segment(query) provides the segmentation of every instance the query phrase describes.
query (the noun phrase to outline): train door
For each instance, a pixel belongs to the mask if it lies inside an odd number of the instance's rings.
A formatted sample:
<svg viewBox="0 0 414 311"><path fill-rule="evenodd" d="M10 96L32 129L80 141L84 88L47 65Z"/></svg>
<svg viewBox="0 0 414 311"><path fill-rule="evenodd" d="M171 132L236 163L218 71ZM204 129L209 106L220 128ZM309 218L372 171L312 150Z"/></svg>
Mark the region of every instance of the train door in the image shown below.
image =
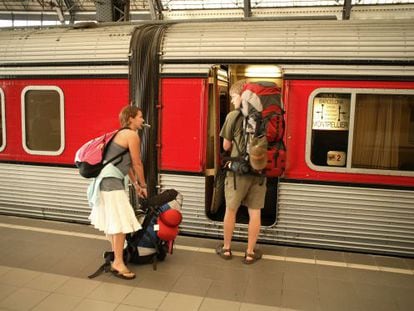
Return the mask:
<svg viewBox="0 0 414 311"><path fill-rule="evenodd" d="M231 110L228 89L229 91L229 74L227 66L214 66L210 72L209 83L209 96L207 134L206 175L206 214L210 219L222 221L225 209L224 194L224 177L222 169L222 160L221 156L223 152L222 141L219 136L219 132L223 124L227 114Z"/></svg>
<svg viewBox="0 0 414 311"><path fill-rule="evenodd" d="M210 83L208 122L207 165L206 176L206 215L211 219L217 221L222 221L224 216L225 209L224 188L224 172L220 169L223 165L221 155L223 153L222 144L219 133L228 112L234 109L230 103L228 91L232 83L242 79L247 79L252 82L257 81L271 81L282 87L281 70L276 66L262 65L264 66L252 65L221 65L213 68ZM265 206L262 212L262 225L269 226L276 223L277 207L277 196L278 178L268 178ZM248 223L248 214L246 206L242 206L239 210L237 216L237 223Z"/></svg>

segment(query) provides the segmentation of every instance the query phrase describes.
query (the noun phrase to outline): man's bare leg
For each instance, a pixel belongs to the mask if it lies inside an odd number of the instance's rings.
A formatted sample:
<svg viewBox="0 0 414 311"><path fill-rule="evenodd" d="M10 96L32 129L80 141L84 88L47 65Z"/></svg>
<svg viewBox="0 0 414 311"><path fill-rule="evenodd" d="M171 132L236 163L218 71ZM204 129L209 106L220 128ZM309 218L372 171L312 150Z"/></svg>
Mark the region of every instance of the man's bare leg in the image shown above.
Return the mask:
<svg viewBox="0 0 414 311"><path fill-rule="evenodd" d="M224 228L224 242L223 249L227 249L230 250L231 248L231 243L234 229L235 225L237 209L226 208L226 210L224 218L224 224L223 222ZM226 256L230 255L229 251L224 253Z"/></svg>
<svg viewBox="0 0 414 311"><path fill-rule="evenodd" d="M261 209L248 209L249 215L248 236L248 242L247 251L245 251L249 254L254 254L254 248L255 250L257 240L260 232L261 222ZM249 258L246 259L249 260Z"/></svg>

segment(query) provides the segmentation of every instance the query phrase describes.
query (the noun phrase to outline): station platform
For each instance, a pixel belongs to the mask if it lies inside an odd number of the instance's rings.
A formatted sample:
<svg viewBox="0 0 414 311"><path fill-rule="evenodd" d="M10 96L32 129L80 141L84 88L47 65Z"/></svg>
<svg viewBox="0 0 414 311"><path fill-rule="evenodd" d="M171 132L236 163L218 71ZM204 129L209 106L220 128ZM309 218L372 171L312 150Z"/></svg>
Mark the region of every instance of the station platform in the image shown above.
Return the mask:
<svg viewBox="0 0 414 311"><path fill-rule="evenodd" d="M91 280L86 277L95 271L103 262L102 253L110 247L102 233L86 225L4 216L0 215L0 310L88 310L146 311L153 310L178 311L205 311L209 310L238 311L314 310L333 311L351 310L356 311L403 311L414 310L414 259L271 245L259 245L265 254L263 259L251 265L246 265L241 262L246 243L235 242L233 248L234 259L226 261L217 256L214 249L219 244L219 240L179 236L174 247L174 253L158 264L157 270L153 272L152 265L128 265L138 276L133 280L121 280L107 272Z"/></svg>

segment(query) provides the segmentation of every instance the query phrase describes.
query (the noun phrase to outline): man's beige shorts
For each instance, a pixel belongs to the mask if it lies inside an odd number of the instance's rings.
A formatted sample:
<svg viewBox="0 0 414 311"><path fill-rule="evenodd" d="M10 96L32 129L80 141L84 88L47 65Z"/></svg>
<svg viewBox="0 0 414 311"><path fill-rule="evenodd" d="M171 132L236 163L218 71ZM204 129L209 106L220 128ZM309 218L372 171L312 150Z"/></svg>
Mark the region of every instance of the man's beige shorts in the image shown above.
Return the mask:
<svg viewBox="0 0 414 311"><path fill-rule="evenodd" d="M228 172L225 181L225 193L226 207L237 210L241 204L246 206L252 209L262 209L264 205L266 190L266 178L261 176L243 175L236 175L236 189L234 186L234 175L232 172Z"/></svg>

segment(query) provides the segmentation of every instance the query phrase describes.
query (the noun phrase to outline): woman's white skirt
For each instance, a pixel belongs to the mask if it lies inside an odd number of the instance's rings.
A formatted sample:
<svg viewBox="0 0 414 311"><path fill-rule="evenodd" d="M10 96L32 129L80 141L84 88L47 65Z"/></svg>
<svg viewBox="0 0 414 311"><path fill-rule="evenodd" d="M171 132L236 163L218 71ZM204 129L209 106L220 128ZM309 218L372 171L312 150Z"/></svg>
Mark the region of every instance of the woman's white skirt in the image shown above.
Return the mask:
<svg viewBox="0 0 414 311"><path fill-rule="evenodd" d="M100 191L100 197L99 204L95 206L92 206L92 210L89 219L96 229L103 231L105 234L109 235L121 233L132 233L142 228L136 217L125 190L114 190L112 191Z"/></svg>

